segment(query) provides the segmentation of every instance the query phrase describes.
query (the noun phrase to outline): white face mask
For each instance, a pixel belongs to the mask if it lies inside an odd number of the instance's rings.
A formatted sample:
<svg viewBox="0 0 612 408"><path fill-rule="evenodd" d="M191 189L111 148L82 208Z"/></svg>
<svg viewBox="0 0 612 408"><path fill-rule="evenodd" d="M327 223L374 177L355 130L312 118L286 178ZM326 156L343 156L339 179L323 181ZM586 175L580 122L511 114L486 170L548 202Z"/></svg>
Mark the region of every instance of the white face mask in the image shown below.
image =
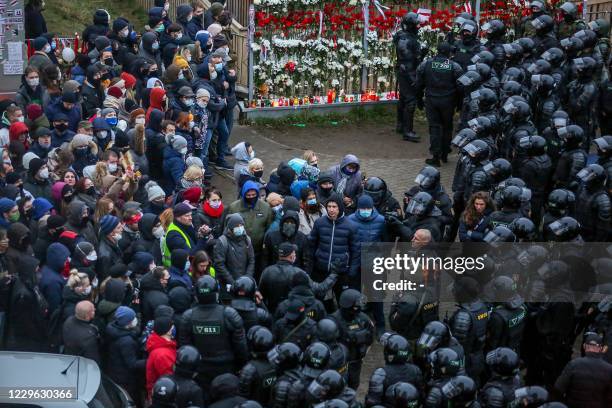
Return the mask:
<svg viewBox="0 0 612 408"><path fill-rule="evenodd" d="M135 317L132 321L129 326L130 328L134 328L138 326L138 318Z"/></svg>
<svg viewBox="0 0 612 408"><path fill-rule="evenodd" d="M83 291L84 296L85 295L89 295L90 294L92 290L92 286L90 286L86 287Z"/></svg>
<svg viewBox="0 0 612 408"><path fill-rule="evenodd" d="M97 278L96 276L92 282L92 286L94 289L98 287L98 283L99 283Z"/></svg>
<svg viewBox="0 0 612 408"><path fill-rule="evenodd" d="M183 148L179 151L182 155L186 155L188 151L188 149L187 148Z"/></svg>
<svg viewBox="0 0 612 408"><path fill-rule="evenodd" d="M184 74L181 70L181 72L179 72L178 77L178 79L184 79Z"/></svg>
<svg viewBox="0 0 612 408"><path fill-rule="evenodd" d="M48 179L49 177L49 169L47 168L43 168L39 173L39 177L43 179Z"/></svg>
<svg viewBox="0 0 612 408"><path fill-rule="evenodd" d="M130 29L126 28L122 30L119 34L122 38L126 38L129 34L129 30Z"/></svg>
<svg viewBox="0 0 612 408"><path fill-rule="evenodd" d="M106 131L101 131L97 132L96 136L100 139L105 139L107 136L108 135L108 131L104 130Z"/></svg>
<svg viewBox="0 0 612 408"><path fill-rule="evenodd" d="M187 273L190 270L191 266L191 264L189 260L188 260L185 265L185 269L184 269Z"/></svg>
<svg viewBox="0 0 612 408"><path fill-rule="evenodd" d="M187 22L190 22L192 20L193 16L194 15L189 15L187 19Z"/></svg>
<svg viewBox="0 0 612 408"><path fill-rule="evenodd" d="M40 81L40 79L38 78L33 78L31 79L26 79L27 84L32 87L37 87L39 85Z"/></svg>
<svg viewBox="0 0 612 408"><path fill-rule="evenodd" d="M214 72L210 74L211 79L213 80L217 78L217 73L215 70Z"/></svg>
<svg viewBox="0 0 612 408"><path fill-rule="evenodd" d="M51 51L51 47L52 46L48 45L42 50L46 53L50 53Z"/></svg>
<svg viewBox="0 0 612 408"><path fill-rule="evenodd" d="M155 263L151 263L149 266L149 271L151 271L151 272L156 268L156 264Z"/></svg>
<svg viewBox="0 0 612 408"><path fill-rule="evenodd" d="M189 127L190 129L194 128L196 124L195 123L194 121L190 121L189 123Z"/></svg>
<svg viewBox="0 0 612 408"><path fill-rule="evenodd" d="M152 231L152 233L155 238L160 239L162 238L164 234L164 230L162 226L161 226L154 228Z"/></svg>
<svg viewBox="0 0 612 408"><path fill-rule="evenodd" d="M25 117L24 116L21 116L17 117L17 122L22 122L22 124L25 120Z"/></svg>
<svg viewBox="0 0 612 408"><path fill-rule="evenodd" d="M190 54L189 56L186 57L186 60L189 62L191 62L192 58Z"/></svg>
<svg viewBox="0 0 612 408"><path fill-rule="evenodd" d="M253 149L250 153L250 157L251 159L255 158L255 152Z"/></svg>
<svg viewBox="0 0 612 408"><path fill-rule="evenodd" d="M135 124L139 124L144 125L146 120L145 118L136 118L135 120Z"/></svg>
<svg viewBox="0 0 612 408"><path fill-rule="evenodd" d="M97 260L97 253L94 251L87 255L86 258L88 261L93 262Z"/></svg>
<svg viewBox="0 0 612 408"><path fill-rule="evenodd" d="M176 39L179 40L182 38L183 35L180 31L177 35Z"/></svg>
<svg viewBox="0 0 612 408"><path fill-rule="evenodd" d="M108 165L108 169L111 173L115 173L113 172L117 171L117 164L115 163L109 163Z"/></svg>
<svg viewBox="0 0 612 408"><path fill-rule="evenodd" d="M208 102L204 101L197 101L198 106L203 109L207 108Z"/></svg>
<svg viewBox="0 0 612 408"><path fill-rule="evenodd" d="M122 237L122 233L120 232L118 233L112 235L112 236L115 241L116 242L120 241Z"/></svg>

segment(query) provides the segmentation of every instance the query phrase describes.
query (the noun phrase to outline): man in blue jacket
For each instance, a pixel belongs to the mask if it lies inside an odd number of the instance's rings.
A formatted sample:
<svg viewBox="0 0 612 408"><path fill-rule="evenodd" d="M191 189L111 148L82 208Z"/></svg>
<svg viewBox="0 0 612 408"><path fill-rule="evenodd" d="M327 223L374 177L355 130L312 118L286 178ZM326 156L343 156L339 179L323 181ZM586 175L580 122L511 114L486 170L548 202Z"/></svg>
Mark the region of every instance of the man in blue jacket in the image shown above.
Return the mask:
<svg viewBox="0 0 612 408"><path fill-rule="evenodd" d="M46 116L54 121L59 113L63 113L68 118L68 129L73 132L76 132L79 123L82 119L81 105L78 102L78 96L75 92L63 91L62 96L49 104L45 112Z"/></svg>
<svg viewBox="0 0 612 408"><path fill-rule="evenodd" d="M70 255L69 249L62 244L57 242L50 245L47 250L46 263L41 272L41 278L39 284L40 289L48 304L49 315L51 315L56 308L59 307L62 301L62 292L65 285L66 281L62 274L64 270L67 261Z"/></svg>
<svg viewBox="0 0 612 408"><path fill-rule="evenodd" d="M325 205L328 215L320 217L315 223L309 237L312 252L313 266L312 279L320 283L328 276L333 268L341 275L334 288L337 298L343 289L350 286L359 288L359 270L360 248L357 230L356 226L344 215L344 208L343 199L335 193L328 198ZM331 307L328 299L326 307Z"/></svg>
<svg viewBox="0 0 612 408"><path fill-rule="evenodd" d="M165 147L163 155L163 172L166 183L165 188L166 195L172 195L178 184L186 169L185 158L188 149L187 145L187 141L184 137L176 135L171 138L171 145Z"/></svg>

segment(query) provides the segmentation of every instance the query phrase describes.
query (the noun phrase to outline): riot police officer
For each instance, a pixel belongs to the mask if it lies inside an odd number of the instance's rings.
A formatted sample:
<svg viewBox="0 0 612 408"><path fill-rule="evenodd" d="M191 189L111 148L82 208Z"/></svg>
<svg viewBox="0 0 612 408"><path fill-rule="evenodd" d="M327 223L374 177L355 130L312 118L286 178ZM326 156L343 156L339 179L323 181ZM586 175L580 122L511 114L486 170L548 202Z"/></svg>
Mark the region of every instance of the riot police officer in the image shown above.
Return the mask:
<svg viewBox="0 0 612 408"><path fill-rule="evenodd" d="M537 133L535 126L531 120L531 110L528 103L519 100L513 101L507 100L502 107L503 111L508 114L509 124L508 129L504 129L502 155L507 158L512 162L514 160L519 141L522 137L532 135Z"/></svg>
<svg viewBox="0 0 612 408"><path fill-rule="evenodd" d="M588 23L588 28L593 31L594 31L598 39L593 51L601 55L603 61L609 61L610 55L610 41L609 37L610 27L610 23L607 19L599 18ZM605 135L609 132L604 132Z"/></svg>
<svg viewBox="0 0 612 408"><path fill-rule="evenodd" d="M486 164L483 168L490 180L489 184L494 186L499 184L503 182L512 176L512 166L510 162L504 158L498 158Z"/></svg>
<svg viewBox="0 0 612 408"><path fill-rule="evenodd" d="M196 346L202 357L198 371L198 382L206 392L213 378L220 374L232 372L246 362L248 354L243 321L237 311L232 307L220 305L218 301L219 290L217 280L207 275L200 278L196 284L196 296L199 304L183 313L183 324L179 329L179 344Z"/></svg>
<svg viewBox="0 0 612 408"><path fill-rule="evenodd" d="M545 241L551 241L553 238L549 229L549 225L555 221L565 216L572 215L574 214L575 195L572 191L565 189L554 189L548 196L545 207L545 211L543 215L541 228L542 234L542 239Z"/></svg>
<svg viewBox="0 0 612 408"><path fill-rule="evenodd" d="M594 139L593 143L595 144L597 151L597 156L598 158L597 163L603 167L605 171L607 179L607 184L606 186L609 193L612 193L612 135L605 135L598 138Z"/></svg>
<svg viewBox="0 0 612 408"><path fill-rule="evenodd" d="M412 384L404 382L399 382L387 388L383 399L384 407L393 408L418 407L420 402L420 395L417 389Z"/></svg>
<svg viewBox="0 0 612 408"><path fill-rule="evenodd" d="M435 350L430 353L428 358L431 368L431 380L429 384L429 390L424 403L425 407L441 407L446 405L447 400L444 395L443 390L453 377L460 373L462 369L462 358L452 349L443 347Z"/></svg>
<svg viewBox="0 0 612 408"><path fill-rule="evenodd" d="M578 10L575 4L571 2L566 2L559 6L563 20L558 23L556 27L556 32L557 38L562 39L570 37L578 31L586 28L586 24L582 20L577 17Z"/></svg>
<svg viewBox="0 0 612 408"><path fill-rule="evenodd" d="M318 341L325 343L329 348L331 353L328 368L338 371L348 381L348 364L349 352L347 346L339 341L340 333L337 323L333 319L325 318L320 320L317 324L316 336Z"/></svg>
<svg viewBox="0 0 612 408"><path fill-rule="evenodd" d="M493 139L496 139L500 130L500 126L499 115L497 107L498 101L497 93L488 88L482 87L472 93L471 98L476 101L476 105L477 109L474 113L473 117L481 116L487 118L491 123L491 127L490 134Z"/></svg>
<svg viewBox="0 0 612 408"><path fill-rule="evenodd" d="M545 402L549 400L549 395L548 391L544 388L539 386L527 386L516 389L514 393L514 400L512 401L510 406L514 407L518 407L533 408L542 407Z"/></svg>
<svg viewBox="0 0 612 408"><path fill-rule="evenodd" d="M533 89L533 95L535 96L534 119L534 123L538 131L542 131L550 122L552 116L561 106L561 102L556 89L557 84L552 75L544 74L535 74L531 76L531 82Z"/></svg>
<svg viewBox="0 0 612 408"><path fill-rule="evenodd" d="M178 387L175 381L171 377L167 376L161 376L156 382L153 387L152 394L152 403L149 407L156 408L176 408L175 400L178 391Z"/></svg>
<svg viewBox="0 0 612 408"><path fill-rule="evenodd" d="M252 327L256 325L262 325L271 328L272 318L266 309L259 307L255 301L255 294L257 290L257 286L253 278L249 276L242 276L235 281L231 289L233 297L230 305L239 313L243 320L244 326L246 333Z"/></svg>
<svg viewBox="0 0 612 408"><path fill-rule="evenodd" d="M531 15L526 16L522 19L519 27L518 34L524 37L533 37L536 33L535 28L531 22L535 19L546 14L546 7L544 2L540 0L534 0L529 2L529 7L531 10Z"/></svg>
<svg viewBox="0 0 612 408"><path fill-rule="evenodd" d="M274 327L275 338L280 342L291 342L299 346L303 351L313 341L313 334L316 326L316 322L307 316L304 303L298 299L293 299L288 302L285 315L280 319L275 322Z"/></svg>
<svg viewBox="0 0 612 408"><path fill-rule="evenodd" d="M436 207L440 210L442 214L439 218L442 228L445 232L444 236L448 237L447 227L450 227L453 221L452 202L450 198L444 189L440 182L440 171L434 167L428 166L424 166L415 179L416 186L411 187L405 194L407 201L409 201L417 194L422 191L429 193L434 198Z"/></svg>
<svg viewBox="0 0 612 408"><path fill-rule="evenodd" d="M391 213L396 216L401 216L401 207L397 199L392 196L392 192L388 188L384 180L378 177L368 177L365 182L363 192L371 197L372 197L375 207L380 214L385 215Z"/></svg>
<svg viewBox="0 0 612 408"><path fill-rule="evenodd" d="M587 159L587 152L582 148L585 138L583 129L579 126L575 125L569 125L565 127L557 129L557 134L561 137L562 143L562 152L557 163L557 166L553 175L553 185L557 188L568 188L574 190L578 187L576 181L576 177L579 171L583 169L586 165Z"/></svg>
<svg viewBox="0 0 612 408"><path fill-rule="evenodd" d="M575 218L568 216L564 216L549 224L546 229L547 234L552 242L578 242L576 243L584 242L580 234L581 230L581 225Z"/></svg>
<svg viewBox="0 0 612 408"><path fill-rule="evenodd" d="M449 320L449 326L455 338L459 341L463 348L466 356L465 367L467 374L478 382L484 370L484 356L483 352L486 338L486 332L489 315L489 309L479 298L479 286L478 281L471 277L463 275L454 281L453 290L457 304L457 309L453 314Z"/></svg>
<svg viewBox="0 0 612 408"><path fill-rule="evenodd" d="M324 370L328 369L331 357L331 349L324 343L316 341L308 346L304 353L303 362L303 369L304 381L308 383L316 379Z"/></svg>
<svg viewBox="0 0 612 408"><path fill-rule="evenodd" d="M384 352L385 366L376 369L373 373L370 379L366 402L367 407L382 403L386 391L390 386L399 382L406 382L412 384L422 393L425 389L421 370L415 365L410 363L411 355L410 344L405 338L398 334L392 333L385 333L381 338L381 342Z"/></svg>
<svg viewBox="0 0 612 408"><path fill-rule="evenodd" d="M367 315L360 310L362 310L363 302L361 293L354 289L346 289L341 293L339 301L339 309L329 317L335 320L340 330L340 339L349 348L348 379L348 385L352 388L356 389L359 383L362 361L374 339L374 325Z"/></svg>
<svg viewBox="0 0 612 408"><path fill-rule="evenodd" d="M416 360L423 371L427 368L427 359L431 357L431 353L438 349L445 348L451 349L455 354L459 362L458 372L464 370L465 353L463 347L456 338L452 336L448 325L439 321L432 321L426 325L416 343Z"/></svg>
<svg viewBox="0 0 612 408"><path fill-rule="evenodd" d="M277 378L272 390L271 407L280 408L290 406L300 406L303 400L305 387L303 381L303 375L301 371L301 362L303 354L299 346L293 343L285 342L274 347L268 354L268 358L271 364L276 368Z"/></svg>
<svg viewBox="0 0 612 408"><path fill-rule="evenodd" d="M454 61L458 63L464 71L467 70L467 66L470 65L472 57L481 51L486 50L480 43L477 37L478 31L477 24L471 20L465 20L460 30L461 39L455 43Z"/></svg>
<svg viewBox="0 0 612 408"><path fill-rule="evenodd" d="M476 395L478 388L474 380L467 376L459 375L454 377L441 388L443 399L447 400L449 405L458 408L480 408L480 404L476 399ZM431 398L426 401L426 407L435 406L444 406L442 405L434 405L438 402Z"/></svg>
<svg viewBox="0 0 612 408"><path fill-rule="evenodd" d="M422 99L423 91L425 95L425 106L429 129L430 139L430 152L434 158L425 160L428 165L441 166L440 160L446 163L448 154L450 150L450 142L453 125L453 115L457 105L458 92L457 79L462 75L462 69L460 65L450 59L451 55L451 45L445 42L438 45L438 54L420 64L417 70L417 99L421 109L423 105Z"/></svg>
<svg viewBox="0 0 612 408"><path fill-rule="evenodd" d="M596 67L596 62L592 57L585 57L577 58L572 61L576 71L576 79L572 81L568 84L568 89L566 105L566 109L575 124L581 127L584 133L584 138L582 146L586 151L590 146L590 142L594 135L598 97L598 88L593 78Z"/></svg>
<svg viewBox="0 0 612 408"><path fill-rule="evenodd" d="M243 367L240 373L240 395L253 399L266 406L270 403L271 392L276 381L276 367L268 360L268 353L274 348L274 337L270 330L262 326L253 326L247 333L247 339L251 358L247 364Z"/></svg>
<svg viewBox="0 0 612 408"><path fill-rule="evenodd" d="M486 34L487 41L484 46L495 56L494 62L491 66L499 76L504 68L505 62L505 55L503 47L504 39L506 32L506 27L502 21L495 19L483 24L482 29Z"/></svg>
<svg viewBox="0 0 612 408"><path fill-rule="evenodd" d="M499 347L487 353L485 360L488 367L492 375L483 387L480 396L480 401L483 407L490 408L502 408L507 407L510 402L514 400L514 393L516 389L520 387L521 383L519 372L519 355L514 351L505 347Z"/></svg>
<svg viewBox="0 0 612 408"><path fill-rule="evenodd" d="M535 52L539 55L548 49L554 47L558 47L559 43L554 33L554 21L552 17L548 15L541 15L531 21L531 24L535 30L535 36L533 37L535 44Z"/></svg>
<svg viewBox="0 0 612 408"><path fill-rule="evenodd" d="M174 374L170 376L175 382L178 388L176 396L176 404L178 408L183 408L191 406L203 406L204 402L202 389L193 379L196 374L200 364L201 356L198 350L192 346L186 345L181 347L177 350L176 361L174 367Z"/></svg>
<svg viewBox="0 0 612 408"><path fill-rule="evenodd" d="M288 299L285 300L279 304L275 314L275 319L280 319L286 314L289 304L296 299L302 301L305 306L305 315L315 321L318 321L326 316L326 311L322 302L316 298L313 290L310 284L310 279L307 273L301 270L297 270L291 278L291 288Z"/></svg>
<svg viewBox="0 0 612 408"><path fill-rule="evenodd" d="M415 343L428 323L439 320L439 303L437 299L430 288L420 288L415 291L405 292L399 295L392 303L390 308L389 321L391 329L398 333L411 342L413 352L416 352Z"/></svg>
<svg viewBox="0 0 612 408"><path fill-rule="evenodd" d="M516 219L510 224L509 228L514 234L519 242L530 242L534 241L537 237L537 227L531 219L525 217L521 217Z"/></svg>
<svg viewBox="0 0 612 408"><path fill-rule="evenodd" d="M442 236L440 217L442 213L435 205L435 200L429 193L423 192L419 192L409 201L404 210L406 217L403 221L393 217L390 222L390 228L395 229L400 238L404 242L410 242L414 236L415 232L419 229L426 229L430 231L433 241L440 243Z"/></svg>
<svg viewBox="0 0 612 408"><path fill-rule="evenodd" d="M506 188L511 186L520 188L520 214L524 217L530 217L531 207L531 201L532 193L530 189L526 187L525 182L521 178L515 177L510 177L499 183L493 190L493 195L494 201L498 209L502 208L504 204L503 193Z"/></svg>
<svg viewBox="0 0 612 408"><path fill-rule="evenodd" d="M500 302L492 310L488 326L487 347L490 350L500 347L507 347L520 354L520 346L525 322L526 310L522 297L516 292L515 283L509 276L498 276L492 282L493 295L496 302Z"/></svg>
<svg viewBox="0 0 612 408"><path fill-rule="evenodd" d="M487 143L481 140L475 140L466 146L461 150L466 154L471 164L465 169L465 188L463 198L464 202L468 202L473 193L477 191L488 191L490 187L488 183L489 180L483 168L488 163L490 152Z"/></svg>
<svg viewBox="0 0 612 408"><path fill-rule="evenodd" d="M556 47L554 47L547 50L541 54L541 58L549 63L551 67L550 75L554 78L555 92L562 98L565 92L564 88L566 84L566 73L564 65L565 59L565 55L563 51Z"/></svg>
<svg viewBox="0 0 612 408"><path fill-rule="evenodd" d="M419 20L417 13L409 12L403 18L401 24L401 29L393 36L393 42L396 48L397 60L396 69L397 77L400 93L397 115L397 131L403 135L403 139L408 141L417 142L421 139L414 133L413 122L416 103L416 71L421 59L421 49L417 35Z"/></svg>
<svg viewBox="0 0 612 408"><path fill-rule="evenodd" d="M331 399L340 399L346 403L352 408L356 408L361 406L356 399L356 392L351 388L346 386L343 378L340 374L333 370L326 370L310 383L306 391L306 400L310 407L318 406L317 404L324 402Z"/></svg>
<svg viewBox="0 0 612 408"><path fill-rule="evenodd" d="M494 133L497 126L497 120L491 121L487 116L478 116L468 121L468 126L475 132L478 139L485 142L489 149L489 160L494 159L497 155L497 141ZM476 91L471 93L473 95L480 91Z"/></svg>
<svg viewBox="0 0 612 408"><path fill-rule="evenodd" d="M569 125L569 116L564 110L557 110L551 116L549 124L540 134L547 140L547 153L551 159L554 168L555 170L559 159L561 155L562 145L562 138L558 135L557 130L566 126Z"/></svg>
<svg viewBox="0 0 612 408"><path fill-rule="evenodd" d="M580 223L582 227L582 236L586 242L607 242L610 238L610 229L612 213L612 206L609 194L606 188L606 180L607 176L603 167L598 164L592 164L581 170L576 176L581 182L581 186L577 198L579 205L576 212L576 218Z"/></svg>
<svg viewBox="0 0 612 408"><path fill-rule="evenodd" d="M522 157L517 166L517 176L524 180L527 187L532 191L531 204L531 218L539 222L541 215L541 211L546 194L549 189L552 172L552 162L550 158L546 153L546 141L543 137L536 135L523 137L519 141L519 152L518 157Z"/></svg>

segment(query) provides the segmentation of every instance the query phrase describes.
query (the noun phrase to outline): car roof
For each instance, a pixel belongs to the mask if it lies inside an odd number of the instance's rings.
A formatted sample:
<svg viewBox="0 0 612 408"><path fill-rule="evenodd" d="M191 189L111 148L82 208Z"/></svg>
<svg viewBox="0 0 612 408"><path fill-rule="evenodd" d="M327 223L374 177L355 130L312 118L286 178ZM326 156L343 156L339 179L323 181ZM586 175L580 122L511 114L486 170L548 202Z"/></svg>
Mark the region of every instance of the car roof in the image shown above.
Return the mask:
<svg viewBox="0 0 612 408"><path fill-rule="evenodd" d="M77 390L76 399L88 402L93 399L99 387L101 379L100 369L94 361L83 357L57 354L24 352L14 352L0 351L0 384L7 388L72 388ZM6 398L0 398L0 402L10 402L3 400Z"/></svg>

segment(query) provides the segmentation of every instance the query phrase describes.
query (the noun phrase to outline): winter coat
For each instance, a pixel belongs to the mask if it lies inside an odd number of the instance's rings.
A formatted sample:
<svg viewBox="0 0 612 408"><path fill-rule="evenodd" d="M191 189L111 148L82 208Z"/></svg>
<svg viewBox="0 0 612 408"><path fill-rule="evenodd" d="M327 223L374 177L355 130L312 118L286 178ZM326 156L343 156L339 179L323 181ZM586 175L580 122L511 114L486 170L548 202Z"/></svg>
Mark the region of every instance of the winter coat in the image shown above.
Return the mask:
<svg viewBox="0 0 612 408"><path fill-rule="evenodd" d="M355 156L351 154L347 154L342 160L340 164L332 167L328 170L332 173L333 183L335 187L335 191L344 197L350 197L354 202L362 191L362 176L361 176L359 159ZM357 171L351 175L347 175L343 172L349 164L353 164L357 165ZM340 187L344 178L347 178L344 189Z"/></svg>
<svg viewBox="0 0 612 408"><path fill-rule="evenodd" d="M41 105L45 109L50 102L50 97L47 90L44 86L40 84L33 90L25 81L25 75L22 79L22 84L15 94L15 101L17 105L24 109L29 105L35 103Z"/></svg>
<svg viewBox="0 0 612 408"><path fill-rule="evenodd" d="M120 327L113 321L106 327L105 336L105 340L108 345L106 355L107 359L105 367L105 371L112 380L121 385L132 384L137 381L137 371L144 367L145 361L138 359L139 343L138 344L137 333L133 330Z"/></svg>
<svg viewBox="0 0 612 408"><path fill-rule="evenodd" d="M77 200L73 200L68 207L67 222L65 226L65 230L72 231L81 236L87 241L96 247L98 246L98 238L93 225L88 221L84 226L81 219L83 219L82 215L85 208L88 208L84 202Z"/></svg>
<svg viewBox="0 0 612 408"><path fill-rule="evenodd" d="M311 262L309 244L307 235L299 231L298 227L299 223L299 217L297 213L293 211L288 211L281 217L279 228L275 231L269 231L266 235L264 241L264 259L265 265L272 265L278 262L278 256L279 246L284 242L289 242L293 244L297 247L296 252L296 259L294 265L307 271L311 271ZM286 235L283 231L283 225L289 220L293 220L296 226L296 232L290 236Z"/></svg>
<svg viewBox="0 0 612 408"><path fill-rule="evenodd" d="M42 268L39 286L41 291L49 305L49 313L51 314L62 302L62 295L66 280L62 275L66 260L70 255L70 251L63 244L57 243L53 243L47 250L46 265Z"/></svg>
<svg viewBox="0 0 612 408"><path fill-rule="evenodd" d="M467 225L463 216L461 217L458 231L459 237L460 242L483 242L483 239L489 224L489 217L493 211L490 209L486 209L484 214L476 224L472 226Z"/></svg>
<svg viewBox="0 0 612 408"><path fill-rule="evenodd" d="M28 191L36 198L42 197L43 198L51 199L51 185L48 179L44 180L35 179L29 172L23 185L24 189Z"/></svg>
<svg viewBox="0 0 612 408"><path fill-rule="evenodd" d="M254 276L255 258L252 242L250 237L246 235L237 238L232 231L234 227L243 222L238 215L227 215L227 225L224 234L218 239L213 251L213 262L216 272L216 277L222 285L233 284L235 279L245 275Z"/></svg>
<svg viewBox="0 0 612 408"><path fill-rule="evenodd" d="M74 132L76 132L78 128L78 124L81 120L83 116L82 115L81 107L78 103L73 106L70 110L66 110L61 99L62 98L55 100L48 105L45 110L45 113L48 119L52 121L56 114L60 113L64 113L68 118L68 129Z"/></svg>
<svg viewBox="0 0 612 408"><path fill-rule="evenodd" d="M163 171L164 179L166 182L164 187L167 195L171 195L175 189L186 169L185 161L183 157L180 153L170 146L165 146L163 154Z"/></svg>
<svg viewBox="0 0 612 408"><path fill-rule="evenodd" d="M273 214L269 205L262 200L258 199L254 206L247 204L245 200L246 193L250 190L256 190L259 195L259 189L255 182L249 181L244 184L241 193L241 199L233 202L229 207L227 215L237 213L241 215L244 221L245 228L247 233L251 239L254 251L258 253L262 250L265 233L273 220Z"/></svg>
<svg viewBox="0 0 612 408"><path fill-rule="evenodd" d="M143 320L146 322L153 319L154 313L156 308L161 305L169 305L169 299L166 290L162 285L159 280L155 279L152 273L148 273L140 280L140 287L141 309Z"/></svg>
<svg viewBox="0 0 612 408"><path fill-rule="evenodd" d="M300 300L305 306L305 312L308 317L316 321L320 320L326 316L326 311L322 302L315 297L314 293L310 287L301 285L293 287L289 293L287 300L281 302L275 312L275 319L279 319L286 315L290 301Z"/></svg>
<svg viewBox="0 0 612 408"><path fill-rule="evenodd" d="M299 220L300 222L299 227L299 231L307 235L309 235L313 227L316 220L322 216L326 215L326 209L321 205L319 205L319 212L314 214L307 211L303 209L300 209L299 214Z"/></svg>
<svg viewBox="0 0 612 408"><path fill-rule="evenodd" d="M100 352L100 335L97 327L89 322L77 319L76 316L71 316L64 322L63 327L64 354L71 355L80 356L94 360L98 365L102 364Z"/></svg>
<svg viewBox="0 0 612 408"><path fill-rule="evenodd" d="M251 159L246 147L245 142L240 142L231 149L233 155L235 160L233 173L236 184L239 185L240 176L243 170L243 169L248 171L248 163Z"/></svg>
<svg viewBox="0 0 612 408"><path fill-rule="evenodd" d="M153 332L148 338L146 344L146 349L148 356L146 363L146 385L147 395L150 395L154 384L161 376L174 374L174 366L176 359L177 344L175 340L168 340Z"/></svg>
<svg viewBox="0 0 612 408"><path fill-rule="evenodd" d="M165 138L161 132L161 123L163 119L163 113L159 110L154 109L150 112L148 126L145 132L146 136L146 154L150 169L149 177L153 180L161 180L163 176L163 153L166 146Z"/></svg>
<svg viewBox="0 0 612 408"><path fill-rule="evenodd" d="M357 212L353 213L347 218L356 226L358 238L360 243L369 242L381 242L385 228L385 221L383 216L379 214L377 210L373 209L372 213L369 218L364 218Z"/></svg>
<svg viewBox="0 0 612 408"><path fill-rule="evenodd" d="M89 300L87 295L79 294L77 293L67 285L64 285L62 293L62 320L63 322L70 317L75 315L75 309L77 303L83 300Z"/></svg>
<svg viewBox="0 0 612 408"><path fill-rule="evenodd" d="M100 280L103 280L110 276L110 268L118 263L123 263L123 254L118 244L112 242L105 236L100 236L100 242L97 253L98 257L96 268L97 273Z"/></svg>

